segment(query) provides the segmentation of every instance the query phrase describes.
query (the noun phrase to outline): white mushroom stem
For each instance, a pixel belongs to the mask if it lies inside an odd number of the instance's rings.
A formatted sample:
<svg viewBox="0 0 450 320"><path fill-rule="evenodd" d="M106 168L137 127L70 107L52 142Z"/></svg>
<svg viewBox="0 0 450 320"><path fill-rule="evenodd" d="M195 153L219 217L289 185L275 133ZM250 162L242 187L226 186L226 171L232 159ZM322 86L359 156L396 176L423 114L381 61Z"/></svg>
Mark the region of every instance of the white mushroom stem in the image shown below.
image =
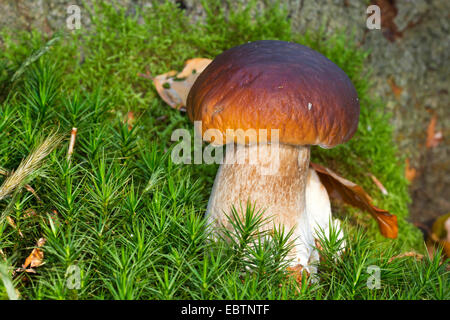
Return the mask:
<svg viewBox="0 0 450 320"><path fill-rule="evenodd" d="M313 235L315 239L319 239L319 235L328 239L329 239L331 230L330 226L330 222L333 222L333 227L337 234L337 239L343 239L343 233L338 219L332 219L332 214L330 200L326 189L321 182L319 177L314 169L310 168L308 174L305 194L306 210L311 230L313 231ZM341 252L345 247L345 243L344 240L341 244Z"/></svg>
<svg viewBox="0 0 450 320"><path fill-rule="evenodd" d="M305 213L305 189L309 164L310 152L309 146L299 146L262 144L258 145L254 144L249 146L240 145L231 150L227 149L224 162L220 167L216 176L207 211L208 222L213 226L217 227L221 225L231 228L226 215L230 215L230 210L233 205L239 210L240 204L244 207L248 200L256 206L255 210L264 210L263 217L269 217L274 224L267 224L261 229L270 230L275 225L283 225L287 230L294 229L295 247L291 253L291 257L295 258L295 264L306 266L314 246L314 240L307 215Z"/></svg>
<svg viewBox="0 0 450 320"><path fill-rule="evenodd" d="M272 223L263 226L262 230L270 230L275 225L283 225L287 230L294 229L295 246L290 254L289 258L293 258L293 265L301 264L309 273L315 273L316 269L311 263L319 261L319 257L315 245L315 240L320 229L324 231L326 236L329 235L329 223L331 219L331 207L327 192L313 168L309 170L310 146L271 145L269 144L239 146L230 151L227 147L226 156L217 173L207 209L207 215L208 223L217 230L221 226L232 228L226 215L230 215L232 205L239 211L240 205L245 208L247 200L256 205L256 210L264 210L263 217L270 217ZM339 220L335 224L339 229Z"/></svg>

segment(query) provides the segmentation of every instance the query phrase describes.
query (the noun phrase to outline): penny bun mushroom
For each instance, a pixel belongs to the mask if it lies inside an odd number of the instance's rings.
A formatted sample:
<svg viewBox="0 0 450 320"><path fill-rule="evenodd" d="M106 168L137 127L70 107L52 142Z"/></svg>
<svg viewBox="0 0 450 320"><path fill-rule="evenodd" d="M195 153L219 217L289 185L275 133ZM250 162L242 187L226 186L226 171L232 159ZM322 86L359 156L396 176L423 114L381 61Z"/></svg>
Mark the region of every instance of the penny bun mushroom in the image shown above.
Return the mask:
<svg viewBox="0 0 450 320"><path fill-rule="evenodd" d="M209 142L216 144L228 144L225 158L217 173L207 209L208 221L215 225L230 227L226 215L234 204L237 208L240 203L250 201L255 203L257 208L264 209L264 215L272 218L273 224L282 224L288 229L294 228L295 247L291 253L295 263L307 267L314 243L314 239L305 207L305 188L307 183L311 144L330 149L349 140L357 130L359 114L359 103L356 90L345 72L323 55L305 46L296 43L271 40L263 40L248 43L229 49L216 57L199 76L190 91L187 100L187 111L191 121L201 121L202 137L210 137L204 133L212 128L224 138ZM264 228L273 228L268 225Z"/></svg>

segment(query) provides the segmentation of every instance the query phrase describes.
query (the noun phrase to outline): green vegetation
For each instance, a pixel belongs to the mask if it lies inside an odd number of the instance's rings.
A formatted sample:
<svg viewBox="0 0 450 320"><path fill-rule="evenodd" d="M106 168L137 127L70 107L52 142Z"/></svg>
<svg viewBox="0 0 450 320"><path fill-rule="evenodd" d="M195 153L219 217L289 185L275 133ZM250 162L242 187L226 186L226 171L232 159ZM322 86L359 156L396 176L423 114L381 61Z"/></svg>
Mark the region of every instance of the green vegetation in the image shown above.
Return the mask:
<svg viewBox="0 0 450 320"><path fill-rule="evenodd" d="M369 95L369 74L364 62L367 55L341 33L328 38L321 32L300 35L293 32L285 10L276 5L257 14L253 6L238 8L227 14L221 8L218 1L204 2L207 14L205 22L192 23L175 5L167 3L130 15L102 2L91 12L92 27L54 40L49 51L38 57L49 38L40 33L1 31L0 72L0 173L13 170L55 129L66 138L46 159L45 164L34 170L20 186L29 183L40 198L20 187L8 197L0 200L0 215L13 217L17 227L11 227L5 219L0 221L1 277L11 293L9 278L23 298L30 299L405 299L449 299L450 293L445 265L439 265L439 256L419 262L411 258L402 258L389 262L391 257L407 250L424 251L420 233L407 220L409 199L402 161L392 140L392 129L382 103ZM349 207L335 207L336 214L344 219L349 249L335 261L332 257L340 246L336 239L323 243L325 261L320 267L320 281L307 286L306 280L299 291L293 279L286 276L284 257L289 247L288 230L278 230L264 243L259 242L255 229L261 222L251 206L238 209L247 213L245 225L236 225L231 246L223 240L208 241L203 217L217 165L176 165L170 161L171 133L176 128L193 128L185 114L169 108L157 95L150 80L137 76L147 70L153 75L182 68L185 60L195 57L213 57L226 49L244 42L260 39L278 39L302 43L323 53L337 64L349 75L358 91L361 104L361 114L358 132L350 142L331 150L312 148L313 160L325 164L363 187L373 196L375 204L396 214L399 220L399 238L393 241L382 238L369 215ZM46 237L44 265L36 268L37 274L19 272L12 277L6 270L18 269L41 237ZM66 271L71 264L80 267L81 289L69 289L66 284ZM370 264L381 267L381 288L373 291L367 288ZM75 150L70 160L66 157L71 127L79 128ZM366 173L373 173L390 192L384 197ZM129 110L137 117L131 128L126 122ZM7 298L6 289L0 282L0 297ZM0 174L0 184L6 180Z"/></svg>

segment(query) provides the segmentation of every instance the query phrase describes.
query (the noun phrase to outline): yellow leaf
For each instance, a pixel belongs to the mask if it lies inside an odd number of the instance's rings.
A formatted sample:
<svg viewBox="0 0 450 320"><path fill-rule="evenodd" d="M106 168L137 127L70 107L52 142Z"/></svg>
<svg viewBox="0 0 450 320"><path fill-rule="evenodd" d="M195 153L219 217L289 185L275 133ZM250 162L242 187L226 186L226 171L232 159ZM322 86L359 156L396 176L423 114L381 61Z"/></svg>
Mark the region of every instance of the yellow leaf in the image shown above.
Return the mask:
<svg viewBox="0 0 450 320"><path fill-rule="evenodd" d="M179 73L173 70L153 78L153 82L158 93L163 100L173 108L180 110L185 107L188 94L192 86L199 75L209 64L213 60L202 58L187 59L184 69Z"/></svg>

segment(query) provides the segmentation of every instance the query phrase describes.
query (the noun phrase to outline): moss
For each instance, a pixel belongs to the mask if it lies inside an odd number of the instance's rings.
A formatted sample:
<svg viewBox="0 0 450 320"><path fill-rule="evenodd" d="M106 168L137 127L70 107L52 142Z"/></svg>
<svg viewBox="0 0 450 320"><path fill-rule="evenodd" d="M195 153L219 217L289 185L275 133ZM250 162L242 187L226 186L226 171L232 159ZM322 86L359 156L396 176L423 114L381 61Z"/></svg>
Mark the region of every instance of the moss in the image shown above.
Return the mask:
<svg viewBox="0 0 450 320"><path fill-rule="evenodd" d="M92 29L76 31L56 44L46 56L63 73L61 91L66 95L101 92L102 96L107 98L105 106L112 116L124 119L127 111L132 111L140 118L138 132L140 139L156 141L163 147L169 147L171 132L177 127L193 128L185 115L168 107L157 95L150 81L137 75L148 70L152 76L172 70L180 70L187 59L194 57L213 57L224 50L247 41L263 39L276 39L299 42L321 52L341 67L349 76L357 89L361 105L361 113L358 131L349 143L330 150L313 147L313 160L325 164L349 179L363 186L373 198L376 205L398 215L400 231L398 240L386 240L379 235L376 225L367 214L351 208L336 208L342 216L349 215L351 220L364 225L368 230L368 234L379 241L381 246L395 246L402 249L411 248L422 249L422 239L419 231L407 222L409 198L407 181L404 177L404 162L392 140L392 129L382 101L370 95L370 68L365 63L368 53L358 48L344 30L330 37L319 31L305 34L297 34L292 31L286 9L276 4L263 11L256 10L255 1L246 7L240 7L226 14L219 1L208 1L203 3L206 10L206 20L193 23L172 3L154 4L152 8L129 15L123 10L118 11L110 4L100 1L91 12ZM13 39L11 31L3 30L1 34L3 45L0 60L7 61L8 69L17 69L33 50L40 48L48 39L38 31L18 33ZM191 179L205 181L200 204L206 203L217 166L213 165L190 166ZM372 172L384 185L390 194L384 197L366 174ZM68 129L72 124L70 119L61 126Z"/></svg>

